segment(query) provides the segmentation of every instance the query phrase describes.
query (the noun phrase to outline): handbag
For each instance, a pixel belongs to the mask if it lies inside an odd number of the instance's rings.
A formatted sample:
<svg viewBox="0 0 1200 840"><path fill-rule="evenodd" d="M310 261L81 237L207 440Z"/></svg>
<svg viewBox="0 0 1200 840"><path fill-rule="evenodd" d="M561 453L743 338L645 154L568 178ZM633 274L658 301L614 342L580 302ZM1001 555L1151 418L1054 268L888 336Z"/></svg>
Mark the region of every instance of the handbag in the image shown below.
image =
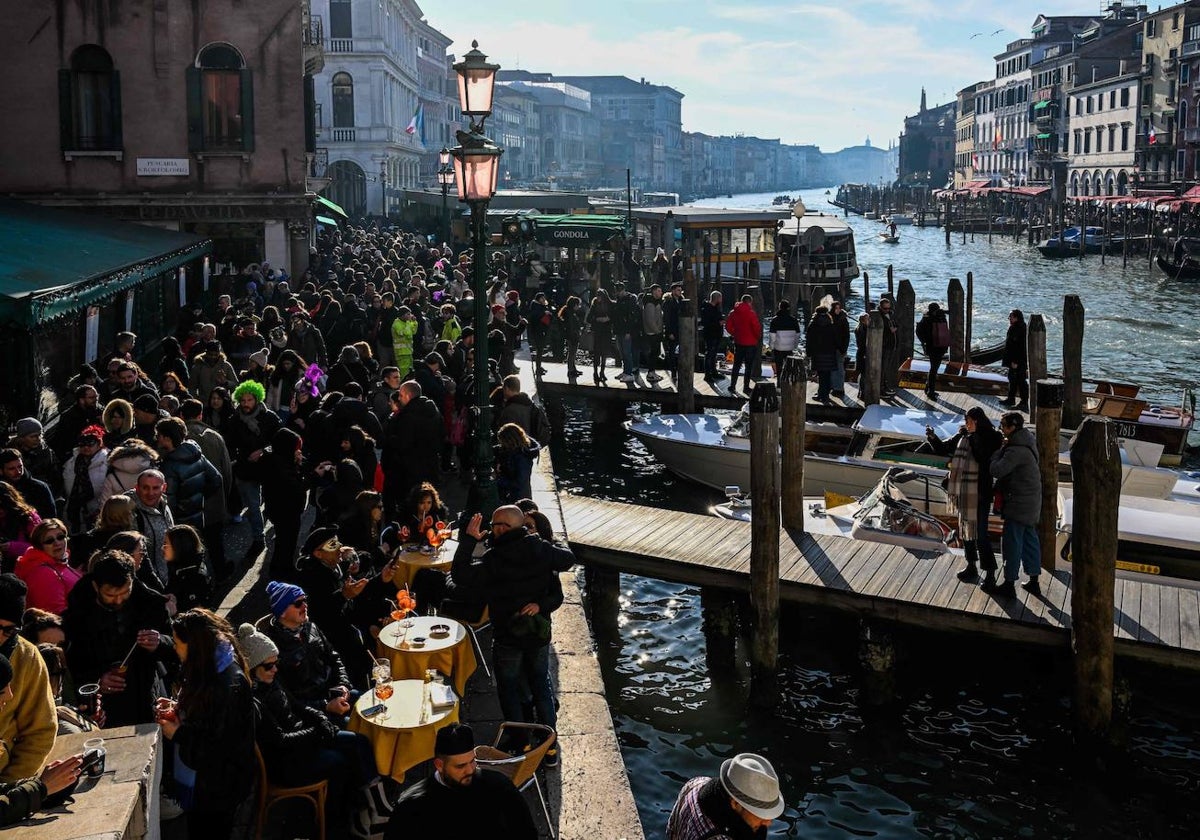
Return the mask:
<svg viewBox="0 0 1200 840"><path fill-rule="evenodd" d="M468 409L465 408L454 414L450 422L448 432L448 442L454 446L461 446L466 443L467 437L467 413Z"/></svg>

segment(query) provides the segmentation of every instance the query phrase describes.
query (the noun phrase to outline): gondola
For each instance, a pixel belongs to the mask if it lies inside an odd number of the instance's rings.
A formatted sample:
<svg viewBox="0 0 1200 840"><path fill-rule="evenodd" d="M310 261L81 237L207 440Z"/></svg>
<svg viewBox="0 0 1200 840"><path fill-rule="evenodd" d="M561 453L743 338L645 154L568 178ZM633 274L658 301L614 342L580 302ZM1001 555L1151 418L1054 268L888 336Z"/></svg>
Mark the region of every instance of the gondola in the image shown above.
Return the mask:
<svg viewBox="0 0 1200 840"><path fill-rule="evenodd" d="M892 235L884 233L880 233L878 237L884 244L898 244L901 238L897 235Z"/></svg>
<svg viewBox="0 0 1200 840"><path fill-rule="evenodd" d="M1157 266L1169 277L1176 280L1200 280L1200 262L1190 259L1185 259L1183 263L1173 263L1161 254L1156 257Z"/></svg>

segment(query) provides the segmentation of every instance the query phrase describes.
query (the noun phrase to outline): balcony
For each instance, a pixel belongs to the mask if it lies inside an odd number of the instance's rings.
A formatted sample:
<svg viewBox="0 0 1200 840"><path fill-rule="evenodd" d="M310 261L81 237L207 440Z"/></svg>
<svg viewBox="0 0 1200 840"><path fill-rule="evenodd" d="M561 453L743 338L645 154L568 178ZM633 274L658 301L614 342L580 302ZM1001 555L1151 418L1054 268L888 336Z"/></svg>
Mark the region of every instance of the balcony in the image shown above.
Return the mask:
<svg viewBox="0 0 1200 840"><path fill-rule="evenodd" d="M1154 144L1150 143L1148 136L1140 134L1136 136L1135 149L1139 151L1154 151L1169 150L1175 147L1175 138L1174 134L1168 134L1164 132L1156 132Z"/></svg>
<svg viewBox="0 0 1200 840"><path fill-rule="evenodd" d="M317 139L319 143L383 143L408 147L419 147L419 139L415 135L409 135L402 129L391 126L359 126L357 127L320 127L317 131Z"/></svg>
<svg viewBox="0 0 1200 840"><path fill-rule="evenodd" d="M1200 54L1200 40L1194 40L1192 41L1188 41L1183 44L1181 50L1181 55L1185 57L1193 55Z"/></svg>
<svg viewBox="0 0 1200 840"><path fill-rule="evenodd" d="M350 53L354 51L353 39L343 38L332 38L329 42L329 47L328 51L331 53Z"/></svg>
<svg viewBox="0 0 1200 840"><path fill-rule="evenodd" d="M1165 73L1170 73L1176 70L1178 66L1178 59L1175 57L1168 57L1162 60L1162 66Z"/></svg>
<svg viewBox="0 0 1200 840"><path fill-rule="evenodd" d="M302 24L302 38L305 75L315 75L321 72L324 66L324 48L323 21L320 16L309 16Z"/></svg>

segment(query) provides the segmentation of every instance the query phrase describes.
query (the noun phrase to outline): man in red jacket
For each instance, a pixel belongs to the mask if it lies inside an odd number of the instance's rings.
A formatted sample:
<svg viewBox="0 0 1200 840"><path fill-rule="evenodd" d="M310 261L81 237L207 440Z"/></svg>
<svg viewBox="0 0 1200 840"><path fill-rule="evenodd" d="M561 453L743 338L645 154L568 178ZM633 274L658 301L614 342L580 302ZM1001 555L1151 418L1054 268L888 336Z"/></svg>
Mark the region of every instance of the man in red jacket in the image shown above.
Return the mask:
<svg viewBox="0 0 1200 840"><path fill-rule="evenodd" d="M748 294L743 296L726 320L726 330L734 340L735 352L730 381L730 393L736 395L736 386L739 370L745 365L743 390L749 395L751 379L759 379L761 374L760 351L763 338L762 324L752 305L752 298Z"/></svg>

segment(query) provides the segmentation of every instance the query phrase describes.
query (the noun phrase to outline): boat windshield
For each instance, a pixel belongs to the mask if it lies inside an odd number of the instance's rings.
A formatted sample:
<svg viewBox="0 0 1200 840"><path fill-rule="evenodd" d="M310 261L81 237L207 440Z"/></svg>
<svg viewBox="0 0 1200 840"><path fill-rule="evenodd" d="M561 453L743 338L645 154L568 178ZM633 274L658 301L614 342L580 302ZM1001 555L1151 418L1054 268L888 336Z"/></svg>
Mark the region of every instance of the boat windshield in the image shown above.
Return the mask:
<svg viewBox="0 0 1200 840"><path fill-rule="evenodd" d="M961 416L942 412L920 411L875 404L867 407L863 415L854 425L855 431L870 435L880 435L892 438L905 438L924 441L926 434L926 428L931 427L940 438L945 440L957 434L963 421Z"/></svg>

